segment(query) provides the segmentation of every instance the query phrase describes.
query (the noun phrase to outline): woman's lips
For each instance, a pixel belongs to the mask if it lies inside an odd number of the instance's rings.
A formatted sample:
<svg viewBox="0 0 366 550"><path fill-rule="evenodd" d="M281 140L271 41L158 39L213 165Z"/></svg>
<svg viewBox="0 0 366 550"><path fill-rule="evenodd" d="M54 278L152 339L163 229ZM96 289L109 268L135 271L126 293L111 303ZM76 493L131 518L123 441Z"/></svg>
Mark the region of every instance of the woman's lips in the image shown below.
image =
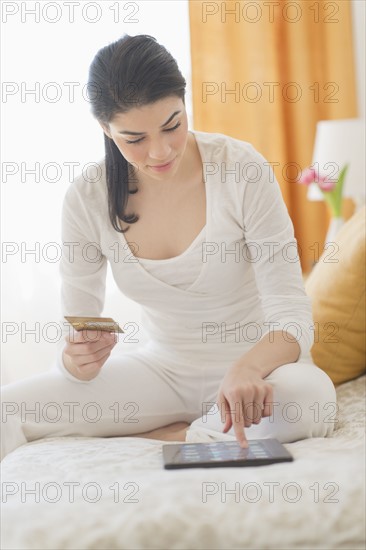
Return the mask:
<svg viewBox="0 0 366 550"><path fill-rule="evenodd" d="M155 171L160 172L166 171L170 169L175 160L174 158L173 160L169 162L162 165L149 166L149 168L150 168Z"/></svg>

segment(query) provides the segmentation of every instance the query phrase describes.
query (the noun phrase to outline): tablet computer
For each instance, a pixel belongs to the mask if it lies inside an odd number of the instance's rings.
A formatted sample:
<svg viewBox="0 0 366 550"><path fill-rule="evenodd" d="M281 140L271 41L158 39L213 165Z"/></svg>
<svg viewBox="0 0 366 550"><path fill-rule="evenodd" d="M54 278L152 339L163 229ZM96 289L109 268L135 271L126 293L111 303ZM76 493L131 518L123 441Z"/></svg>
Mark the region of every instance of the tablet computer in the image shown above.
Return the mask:
<svg viewBox="0 0 366 550"><path fill-rule="evenodd" d="M279 441L275 439L260 439L258 440L250 440L248 449L242 448L237 441L221 441L206 443L188 443L163 445L163 461L165 469L223 467L235 467L256 466L265 465L282 462L289 462L293 461L293 457Z"/></svg>

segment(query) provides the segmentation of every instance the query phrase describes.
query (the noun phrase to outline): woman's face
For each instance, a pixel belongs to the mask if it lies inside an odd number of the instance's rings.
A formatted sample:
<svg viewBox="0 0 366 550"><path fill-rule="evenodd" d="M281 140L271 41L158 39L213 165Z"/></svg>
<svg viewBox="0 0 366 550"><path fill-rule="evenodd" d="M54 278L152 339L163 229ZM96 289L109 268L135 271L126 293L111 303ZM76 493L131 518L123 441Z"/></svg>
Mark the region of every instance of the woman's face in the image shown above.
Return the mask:
<svg viewBox="0 0 366 550"><path fill-rule="evenodd" d="M172 96L138 108L133 108L125 113L120 113L113 118L108 127L101 125L106 134L112 139L125 159L134 166L139 181L146 181L157 180L161 181L170 180L177 172L187 145L188 133L188 124L185 106L181 98Z"/></svg>

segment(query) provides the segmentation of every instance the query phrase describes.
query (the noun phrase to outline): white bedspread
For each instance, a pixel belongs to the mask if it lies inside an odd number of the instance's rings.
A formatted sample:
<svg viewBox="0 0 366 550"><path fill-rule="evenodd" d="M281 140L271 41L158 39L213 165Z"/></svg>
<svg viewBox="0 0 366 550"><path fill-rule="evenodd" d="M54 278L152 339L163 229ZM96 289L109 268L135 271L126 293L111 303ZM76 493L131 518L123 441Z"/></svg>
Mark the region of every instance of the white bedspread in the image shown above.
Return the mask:
<svg viewBox="0 0 366 550"><path fill-rule="evenodd" d="M252 468L191 469L167 471L162 468L161 442L139 438L52 438L27 444L7 456L2 464L2 549L239 549L363 549L365 545L365 445L365 376L337 388L339 411L337 428L332 438L305 440L286 445L295 458L295 462Z"/></svg>

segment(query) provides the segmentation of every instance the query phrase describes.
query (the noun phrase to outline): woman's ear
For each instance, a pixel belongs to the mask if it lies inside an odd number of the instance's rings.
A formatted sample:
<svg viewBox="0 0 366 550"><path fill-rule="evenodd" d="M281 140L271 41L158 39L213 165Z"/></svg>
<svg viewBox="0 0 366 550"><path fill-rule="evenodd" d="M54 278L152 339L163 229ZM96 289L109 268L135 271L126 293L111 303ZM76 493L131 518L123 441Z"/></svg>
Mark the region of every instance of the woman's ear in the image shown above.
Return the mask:
<svg viewBox="0 0 366 550"><path fill-rule="evenodd" d="M109 130L108 126L103 123L99 121L98 122L102 128L104 132L107 136L108 137L111 139L112 139L112 137Z"/></svg>

